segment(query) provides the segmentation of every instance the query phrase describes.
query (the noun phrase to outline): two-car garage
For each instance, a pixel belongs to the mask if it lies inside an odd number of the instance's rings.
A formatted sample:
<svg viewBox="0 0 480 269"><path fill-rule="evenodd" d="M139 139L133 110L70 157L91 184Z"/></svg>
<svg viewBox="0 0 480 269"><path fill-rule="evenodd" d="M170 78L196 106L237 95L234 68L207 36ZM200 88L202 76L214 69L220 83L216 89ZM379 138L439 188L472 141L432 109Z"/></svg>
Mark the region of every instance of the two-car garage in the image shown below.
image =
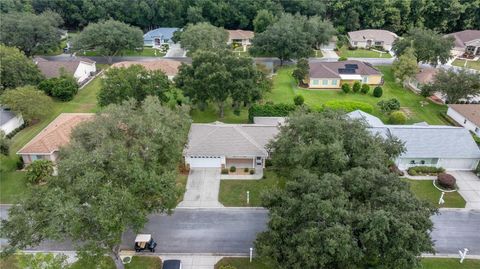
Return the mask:
<svg viewBox="0 0 480 269"><path fill-rule="evenodd" d="M190 168L221 168L223 163L224 165L225 163L225 157L223 156L189 156L185 158L186 165L187 164L188 164Z"/></svg>

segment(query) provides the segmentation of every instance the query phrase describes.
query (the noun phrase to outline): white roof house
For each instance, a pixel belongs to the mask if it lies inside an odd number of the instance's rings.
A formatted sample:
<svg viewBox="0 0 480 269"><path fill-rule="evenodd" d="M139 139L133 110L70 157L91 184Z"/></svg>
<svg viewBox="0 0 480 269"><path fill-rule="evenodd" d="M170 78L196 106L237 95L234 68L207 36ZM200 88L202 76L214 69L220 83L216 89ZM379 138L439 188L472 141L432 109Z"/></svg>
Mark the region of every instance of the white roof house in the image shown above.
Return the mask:
<svg viewBox="0 0 480 269"><path fill-rule="evenodd" d="M397 166L401 169L406 169L412 166L417 166L421 165L442 167L448 170L472 170L476 168L480 159L480 150L468 130L462 127L458 127L438 125L387 125L382 123L380 119L367 113L358 110L347 114L352 119L358 119L364 121L369 127L371 132L386 138L389 137L396 137L405 143L406 150L396 161Z"/></svg>
<svg viewBox="0 0 480 269"><path fill-rule="evenodd" d="M1 130L7 135L14 131L16 129L22 126L24 122L22 117L21 115L17 115L12 112L1 107L0 108L0 130Z"/></svg>

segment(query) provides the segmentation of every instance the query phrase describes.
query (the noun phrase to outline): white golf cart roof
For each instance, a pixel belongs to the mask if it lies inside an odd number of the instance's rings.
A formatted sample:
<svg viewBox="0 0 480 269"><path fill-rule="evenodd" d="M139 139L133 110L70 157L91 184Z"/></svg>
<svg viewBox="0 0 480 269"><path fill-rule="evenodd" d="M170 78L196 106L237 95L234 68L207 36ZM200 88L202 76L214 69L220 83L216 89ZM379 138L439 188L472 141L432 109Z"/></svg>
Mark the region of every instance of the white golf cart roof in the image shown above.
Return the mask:
<svg viewBox="0 0 480 269"><path fill-rule="evenodd" d="M136 242L148 242L150 241L152 237L151 234L137 234L135 241Z"/></svg>

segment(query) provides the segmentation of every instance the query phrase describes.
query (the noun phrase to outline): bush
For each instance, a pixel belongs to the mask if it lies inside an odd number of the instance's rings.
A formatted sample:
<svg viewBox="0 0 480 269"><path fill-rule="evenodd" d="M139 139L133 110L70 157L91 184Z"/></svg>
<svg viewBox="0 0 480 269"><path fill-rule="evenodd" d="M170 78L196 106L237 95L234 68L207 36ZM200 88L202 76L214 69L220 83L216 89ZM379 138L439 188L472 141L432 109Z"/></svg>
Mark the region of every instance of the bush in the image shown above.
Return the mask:
<svg viewBox="0 0 480 269"><path fill-rule="evenodd" d="M244 172L249 172L249 168L244 168Z"/></svg>
<svg viewBox="0 0 480 269"><path fill-rule="evenodd" d="M47 79L41 82L38 86L39 89L43 91L48 95L58 99L62 101L68 101L72 100L75 95L77 94L79 86L73 76L65 76L67 75L57 78L53 78Z"/></svg>
<svg viewBox="0 0 480 269"><path fill-rule="evenodd" d="M24 168L24 162L22 157L20 157L17 159L16 166L17 170L20 170Z"/></svg>
<svg viewBox="0 0 480 269"><path fill-rule="evenodd" d="M228 171L230 171L226 168L222 168L221 173L222 174L228 174Z"/></svg>
<svg viewBox="0 0 480 269"><path fill-rule="evenodd" d="M343 84L342 84L341 88L344 93L347 94L351 91L350 85L347 83Z"/></svg>
<svg viewBox="0 0 480 269"><path fill-rule="evenodd" d="M379 98L383 95L383 91L382 87L378 86L376 87L375 87L373 92L373 96Z"/></svg>
<svg viewBox="0 0 480 269"><path fill-rule="evenodd" d="M338 60L339 61L346 61L349 59L347 57L341 56L343 57L339 57Z"/></svg>
<svg viewBox="0 0 480 269"><path fill-rule="evenodd" d="M383 113L390 113L393 111L399 110L400 108L400 103L397 99L393 98L388 100L383 100L377 103L377 105Z"/></svg>
<svg viewBox="0 0 480 269"><path fill-rule="evenodd" d="M450 174L444 173L439 173L437 177L437 181L439 184L441 186L448 189L454 189L455 187L456 181L455 177Z"/></svg>
<svg viewBox="0 0 480 269"><path fill-rule="evenodd" d="M405 124L405 123L407 119L406 114L401 111L395 111L391 113L389 117L389 122L392 124Z"/></svg>
<svg viewBox="0 0 480 269"><path fill-rule="evenodd" d="M300 106L304 104L304 97L301 95L296 95L294 98L294 103L296 106Z"/></svg>
<svg viewBox="0 0 480 269"><path fill-rule="evenodd" d="M3 155L8 156L9 152L10 144L10 140L8 139L3 131L4 130L0 130L0 154Z"/></svg>
<svg viewBox="0 0 480 269"><path fill-rule="evenodd" d="M268 103L263 105L257 104L252 105L249 109L249 121L253 123L253 118L258 116L271 117L285 117L289 115L289 114L297 108L294 104L274 104Z"/></svg>
<svg viewBox="0 0 480 269"><path fill-rule="evenodd" d="M231 166L230 168L230 172L236 172L236 167L235 166Z"/></svg>
<svg viewBox="0 0 480 269"><path fill-rule="evenodd" d="M271 159L266 159L265 162L265 166L267 167L271 167L272 166L272 162ZM479 166L480 168L480 165Z"/></svg>
<svg viewBox="0 0 480 269"><path fill-rule="evenodd" d="M445 171L445 169L441 167L437 168L438 167L424 166L413 166L415 167L411 167L407 170L409 175L415 176L420 175L418 176L432 175L436 175Z"/></svg>
<svg viewBox="0 0 480 269"><path fill-rule="evenodd" d="M367 103L352 101L331 100L331 101L326 102L324 106L331 109L336 110L342 110L346 112L351 112L355 110L361 110L367 113L372 113L373 111L373 106Z"/></svg>
<svg viewBox="0 0 480 269"><path fill-rule="evenodd" d="M27 168L27 172L26 174L28 182L32 184L38 184L44 182L45 182L47 177L52 175L53 171L53 164L51 161L47 160L36 160L31 163Z"/></svg>
<svg viewBox="0 0 480 269"><path fill-rule="evenodd" d="M361 83L358 81L356 81L353 85L352 89L354 93L358 93L360 91L361 87Z"/></svg>
<svg viewBox="0 0 480 269"><path fill-rule="evenodd" d="M361 89L361 93L363 94L367 94L370 90L370 86L367 84L362 84Z"/></svg>
<svg viewBox="0 0 480 269"><path fill-rule="evenodd" d="M249 171L250 175L256 174L255 173L255 169L252 169Z"/></svg>

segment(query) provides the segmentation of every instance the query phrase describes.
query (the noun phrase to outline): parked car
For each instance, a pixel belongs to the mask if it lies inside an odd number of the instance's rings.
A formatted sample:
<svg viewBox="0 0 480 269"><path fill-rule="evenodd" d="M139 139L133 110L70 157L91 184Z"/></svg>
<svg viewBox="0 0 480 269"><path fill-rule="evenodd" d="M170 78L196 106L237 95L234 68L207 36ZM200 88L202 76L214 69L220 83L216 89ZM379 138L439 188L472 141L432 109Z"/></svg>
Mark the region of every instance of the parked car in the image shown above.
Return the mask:
<svg viewBox="0 0 480 269"><path fill-rule="evenodd" d="M151 252L155 252L155 247L156 249L157 244L153 239L151 235L152 234L139 234L136 236L135 243L135 250L136 252L140 252L146 250L150 250Z"/></svg>
<svg viewBox="0 0 480 269"><path fill-rule="evenodd" d="M180 260L165 260L163 263L162 269L182 269L182 265Z"/></svg>

